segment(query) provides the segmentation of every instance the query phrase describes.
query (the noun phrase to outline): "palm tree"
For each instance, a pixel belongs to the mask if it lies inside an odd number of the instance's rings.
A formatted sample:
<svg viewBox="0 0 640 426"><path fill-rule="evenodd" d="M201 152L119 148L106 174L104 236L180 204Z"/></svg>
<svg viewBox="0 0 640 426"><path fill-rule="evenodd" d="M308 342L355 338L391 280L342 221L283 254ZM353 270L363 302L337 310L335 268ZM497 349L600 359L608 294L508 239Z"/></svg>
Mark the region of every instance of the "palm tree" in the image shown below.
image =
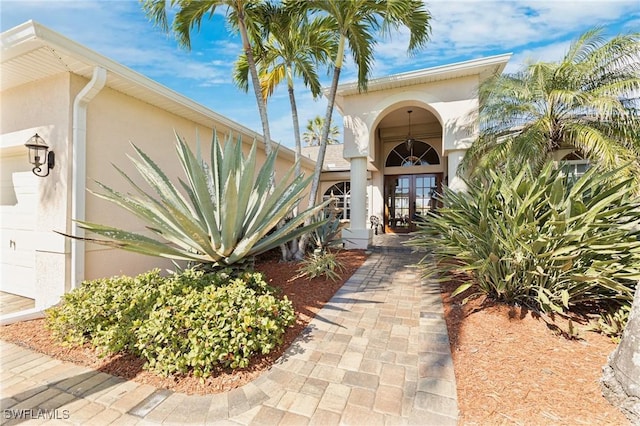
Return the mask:
<svg viewBox="0 0 640 426"><path fill-rule="evenodd" d="M322 129L324 125L324 120L321 116L317 116L314 118L309 120L306 127L307 131L302 135L303 140L306 142L307 146L315 146L320 144L321 135ZM330 126L330 132L328 137L327 144L339 144L339 132L338 128L335 124L334 126Z"/></svg>
<svg viewBox="0 0 640 426"><path fill-rule="evenodd" d="M603 38L601 29L597 28L586 32L573 43L562 60L554 63L532 63L518 73L494 76L481 85L479 92L479 109L480 135L468 151L461 166L461 170L475 173L483 169L516 165L528 162L539 168L551 158L551 154L560 149L568 148L578 151L595 166L611 169L625 163L634 163L636 171L640 171L640 118L638 111L640 96L640 33L616 36L607 41Z"/></svg>
<svg viewBox="0 0 640 426"><path fill-rule="evenodd" d="M286 80L291 108L295 143L296 160L301 159L300 129L294 87L294 77L300 77L315 99L322 93L317 70L318 64L327 64L337 48L337 43L333 34L328 30L325 18L317 18L310 21L305 17L296 16L280 4L264 3L256 9L261 33L252 34L255 50L256 64L258 68L262 95L265 103L279 84ZM234 73L234 79L237 85L244 90L248 90L248 66L247 57L244 53L238 59ZM299 162L296 167L296 175L301 173Z"/></svg>
<svg viewBox="0 0 640 426"><path fill-rule="evenodd" d="M199 1L185 0L141 0L143 9L149 18L165 32L173 32L181 46L187 49L191 48L191 31L194 27L200 29L202 20L206 15L210 20L218 7L226 7L228 21L239 31L251 78L261 120L266 154L269 155L272 151L269 125L266 106L261 93L261 87L254 59L249 32L255 32L256 10L261 2L242 0L203 0ZM177 11L173 19L172 26L169 26L168 9L172 9L177 6ZM271 188L275 187L274 176L271 176Z"/></svg>
<svg viewBox="0 0 640 426"><path fill-rule="evenodd" d="M404 26L410 31L408 51L411 53L424 46L429 40L431 30L430 23L431 16L422 0L398 0L394 1L382 0L294 0L290 2L298 7L327 17L339 39L337 52L333 62L333 73L331 85L327 96L328 103L320 139L320 145L314 177L309 196L309 205L313 205L317 198L321 171L329 136L336 94L346 48L350 51L358 70L358 85L361 90L366 90L372 64L374 60L373 49L376 43L375 33L387 34Z"/></svg>

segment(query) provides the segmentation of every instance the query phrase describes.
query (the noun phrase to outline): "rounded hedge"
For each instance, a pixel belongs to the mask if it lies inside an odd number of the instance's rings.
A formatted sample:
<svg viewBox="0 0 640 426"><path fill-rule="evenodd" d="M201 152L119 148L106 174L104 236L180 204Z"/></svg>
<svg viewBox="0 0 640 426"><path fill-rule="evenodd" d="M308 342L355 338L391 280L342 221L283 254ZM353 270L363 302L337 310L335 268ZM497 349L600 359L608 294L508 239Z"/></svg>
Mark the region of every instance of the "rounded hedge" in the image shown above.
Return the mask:
<svg viewBox="0 0 640 426"><path fill-rule="evenodd" d="M245 273L235 279L225 272L209 274L199 271L189 270L162 278L158 269L135 277L120 277L88 281L79 288L65 295L61 304L47 311L47 324L56 338L69 344L89 343L109 354L124 351L142 356L148 369L164 374L192 374L207 378L218 365L234 368L247 366L254 354L267 354L281 342L285 329L294 322L294 312L291 302L286 298L278 300L260 273Z"/></svg>

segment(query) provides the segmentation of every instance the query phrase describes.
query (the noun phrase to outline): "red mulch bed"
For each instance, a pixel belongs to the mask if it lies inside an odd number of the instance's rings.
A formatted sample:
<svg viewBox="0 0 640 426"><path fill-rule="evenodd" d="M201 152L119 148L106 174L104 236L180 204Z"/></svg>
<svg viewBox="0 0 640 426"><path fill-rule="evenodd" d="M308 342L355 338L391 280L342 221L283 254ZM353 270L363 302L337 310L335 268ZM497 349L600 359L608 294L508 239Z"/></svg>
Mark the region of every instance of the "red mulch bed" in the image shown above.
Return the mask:
<svg viewBox="0 0 640 426"><path fill-rule="evenodd" d="M608 424L623 425L628 423L625 417L602 397L599 385L601 368L616 345L604 336L580 328L578 340L570 340L561 332L569 329L566 320L556 317L554 321L533 314L525 309L495 303L479 298L462 305L463 294L450 299L456 283L446 283L441 287L456 376L461 424L520 424L533 425L556 424ZM100 358L89 347L71 348L61 347L51 340L42 320L32 321L0 328L0 338L34 349L60 359L73 362L139 382L187 393L216 393L230 390L255 379L272 365L326 302L367 258L363 251L344 251L338 256L346 267L342 281L334 282L322 280L289 279L296 275L298 265L278 262L276 256L258 263L257 269L264 272L272 285L280 288L294 304L297 315L296 324L287 331L282 347L268 356L257 358L252 368L222 372L202 383L194 377L164 378L142 370L143 361L131 356Z"/></svg>
<svg viewBox="0 0 640 426"><path fill-rule="evenodd" d="M165 378L142 369L144 360L131 355L117 355L100 358L97 352L87 345L80 347L64 347L55 342L46 328L44 320L36 320L0 327L0 338L7 341L44 353L58 359L82 365L110 374L138 382L189 394L207 394L223 392L243 385L257 378L272 365L277 358L285 351L316 314L368 257L363 250L351 250L338 252L338 259L344 268L340 279L334 282L320 277L310 280L303 278L291 279L296 276L300 265L296 263L283 263L278 261L279 255L275 252L257 261L256 269L264 273L270 285L279 289L292 301L296 314L296 323L286 331L283 342L278 349L266 356L256 356L250 368L232 370L228 369L221 369L213 376L203 382L192 376Z"/></svg>
<svg viewBox="0 0 640 426"><path fill-rule="evenodd" d="M451 299L450 295L456 287L457 283L446 283L441 286L456 378L461 424L470 425L477 424L570 425L591 424L624 425L629 423L625 417L602 396L599 381L608 356L616 345L605 336L586 330L586 325L574 324L579 330L578 339L568 339L569 321L557 316L553 319L535 314L523 308L494 303L484 298L477 298L463 305L464 293Z"/></svg>

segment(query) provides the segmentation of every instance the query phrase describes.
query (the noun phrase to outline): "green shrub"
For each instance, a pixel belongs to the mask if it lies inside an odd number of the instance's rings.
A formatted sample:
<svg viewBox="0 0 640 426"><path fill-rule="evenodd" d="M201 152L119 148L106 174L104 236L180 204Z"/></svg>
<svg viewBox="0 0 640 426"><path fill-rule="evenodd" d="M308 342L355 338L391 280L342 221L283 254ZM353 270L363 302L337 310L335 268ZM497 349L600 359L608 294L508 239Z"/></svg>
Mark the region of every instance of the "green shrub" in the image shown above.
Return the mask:
<svg viewBox="0 0 640 426"><path fill-rule="evenodd" d="M338 260L336 254L331 252L319 252L313 254L301 261L301 266L296 277L304 277L311 279L321 276L325 276L333 281L337 281L340 277L340 273L344 269Z"/></svg>
<svg viewBox="0 0 640 426"><path fill-rule="evenodd" d="M267 354L280 343L286 327L292 324L294 319L293 307L288 299L278 300L269 291L260 274L247 274L245 279L236 278L227 285L220 287L207 287L201 291L190 289L179 294L171 291L162 292L153 311L137 331L138 341L137 347L148 362L148 368L164 374L185 373L191 371L197 376L209 377L213 368L219 365L235 368L248 366L251 356L258 353Z"/></svg>
<svg viewBox="0 0 640 426"><path fill-rule="evenodd" d="M60 304L47 311L47 325L57 339L64 343L75 345L90 343L105 353L115 353L123 350L135 352L135 324L147 318L158 297L160 284L166 279L161 277L159 269L133 277L123 276L86 281L78 288L64 295Z"/></svg>
<svg viewBox="0 0 640 426"><path fill-rule="evenodd" d="M428 275L439 274L446 280L452 270L466 271L472 279L459 287L456 294L473 287L474 292L486 294L495 299L511 303L518 303L546 311L563 311L578 303L604 301L618 305L632 300L636 281L640 276L640 206L633 194L634 188L631 180L617 181L613 179L614 173L600 174L593 168L571 186L567 185L561 171L548 164L539 175L523 169L516 177L490 172L488 181L469 183L468 193L458 193L445 189L441 199L443 206L437 215L429 215L410 244L428 249L435 259L428 255L422 262Z"/></svg>
<svg viewBox="0 0 640 426"><path fill-rule="evenodd" d="M252 355L268 353L280 343L285 330L294 320L294 311L290 301L277 299L260 273L244 273L235 278L225 271L207 275L203 271L187 270L164 278L155 270L135 277L121 277L84 282L81 287L65 295L61 304L47 311L47 323L56 338L70 344L90 343L106 353L124 351L142 356L147 362L147 368L166 374L193 372L196 376L208 376L216 365L234 368L247 366Z"/></svg>

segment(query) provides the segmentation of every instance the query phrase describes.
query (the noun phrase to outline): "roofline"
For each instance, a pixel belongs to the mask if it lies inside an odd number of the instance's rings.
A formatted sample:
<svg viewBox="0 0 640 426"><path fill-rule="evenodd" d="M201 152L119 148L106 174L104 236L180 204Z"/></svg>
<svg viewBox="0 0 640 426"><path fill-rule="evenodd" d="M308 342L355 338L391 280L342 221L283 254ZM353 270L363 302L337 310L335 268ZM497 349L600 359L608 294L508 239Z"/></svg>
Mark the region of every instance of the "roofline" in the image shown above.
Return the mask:
<svg viewBox="0 0 640 426"><path fill-rule="evenodd" d="M61 48L74 55L81 57L98 66L105 68L107 72L115 74L159 95L163 96L180 105L190 109L233 130L251 137L260 142L265 142L262 135L218 113L171 89L131 69L92 50L33 20L29 20L0 34L2 50L2 62L40 47L43 44ZM286 157L295 157L295 152L289 148L272 141ZM7 50L21 45L25 46L14 54L7 56ZM315 163L311 159L302 159L311 166Z"/></svg>
<svg viewBox="0 0 640 426"><path fill-rule="evenodd" d="M496 66L496 73L501 73L504 69L507 63L513 54L511 53L502 54L449 64L413 71L386 76L369 80L367 84L367 92L379 90L379 87L392 83L407 83L413 80L426 79L433 81L446 79L448 74L453 74L460 71L469 71L469 75L482 74L482 69L487 67ZM337 86L337 96L347 96L361 93L356 82L352 82ZM323 90L324 95L327 96L330 88L326 87ZM477 69L476 73L472 72Z"/></svg>

